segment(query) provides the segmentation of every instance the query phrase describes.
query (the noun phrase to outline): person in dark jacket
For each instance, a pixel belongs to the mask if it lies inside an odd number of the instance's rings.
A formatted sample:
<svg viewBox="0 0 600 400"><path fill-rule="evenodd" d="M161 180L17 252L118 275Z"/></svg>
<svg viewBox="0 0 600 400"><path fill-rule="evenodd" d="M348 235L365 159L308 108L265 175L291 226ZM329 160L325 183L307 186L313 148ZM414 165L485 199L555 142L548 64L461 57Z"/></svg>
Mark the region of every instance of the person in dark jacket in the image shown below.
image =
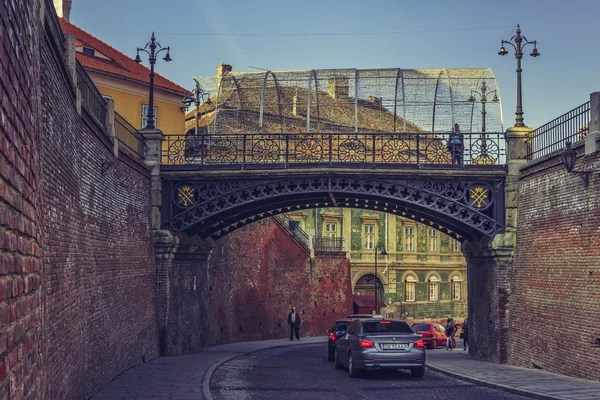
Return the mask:
<svg viewBox="0 0 600 400"><path fill-rule="evenodd" d="M293 307L288 315L288 323L290 330L290 340L293 340L294 332L297 339L297 340L301 339L299 337L300 317L298 313L297 314L296 309L297 308Z"/></svg>
<svg viewBox="0 0 600 400"><path fill-rule="evenodd" d="M462 164L463 160L462 160L464 148L463 137L462 133L460 131L460 126L456 123L450 135L449 141L447 146L449 151L451 155L452 164Z"/></svg>
<svg viewBox="0 0 600 400"><path fill-rule="evenodd" d="M462 334L464 342L464 349L462 350L466 351L467 350L468 342L468 320L469 319L465 318L462 329Z"/></svg>

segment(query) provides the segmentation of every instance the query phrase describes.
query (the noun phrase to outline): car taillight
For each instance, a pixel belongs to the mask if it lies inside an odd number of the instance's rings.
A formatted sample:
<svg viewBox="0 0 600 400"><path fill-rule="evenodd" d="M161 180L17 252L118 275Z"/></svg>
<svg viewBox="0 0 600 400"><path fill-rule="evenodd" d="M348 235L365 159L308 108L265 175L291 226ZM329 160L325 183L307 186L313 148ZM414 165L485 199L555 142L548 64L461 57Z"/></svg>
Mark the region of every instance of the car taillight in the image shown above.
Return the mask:
<svg viewBox="0 0 600 400"><path fill-rule="evenodd" d="M335 341L336 340L336 336L334 332L330 332L329 334L329 338L331 341Z"/></svg>
<svg viewBox="0 0 600 400"><path fill-rule="evenodd" d="M390 321L380 321L380 324L390 324Z"/></svg>
<svg viewBox="0 0 600 400"><path fill-rule="evenodd" d="M418 340L420 341L415 342L413 347L416 348L424 348L424 342L422 340Z"/></svg>
<svg viewBox="0 0 600 400"><path fill-rule="evenodd" d="M363 348L374 348L375 346L375 344L371 341L361 339L360 342L360 346Z"/></svg>

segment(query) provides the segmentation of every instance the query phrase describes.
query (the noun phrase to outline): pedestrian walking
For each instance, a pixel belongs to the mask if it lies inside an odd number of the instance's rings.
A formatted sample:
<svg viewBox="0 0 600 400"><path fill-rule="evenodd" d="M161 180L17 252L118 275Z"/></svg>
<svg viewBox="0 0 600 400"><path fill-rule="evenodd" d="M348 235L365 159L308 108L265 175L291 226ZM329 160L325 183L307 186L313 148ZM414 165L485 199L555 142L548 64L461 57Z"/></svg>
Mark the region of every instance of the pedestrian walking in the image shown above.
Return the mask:
<svg viewBox="0 0 600 400"><path fill-rule="evenodd" d="M299 334L300 321L300 317L298 313L296 312L296 308L292 307L290 312L288 315L288 323L290 330L290 342L294 337L294 332L297 339L298 340L300 339Z"/></svg>
<svg viewBox="0 0 600 400"><path fill-rule="evenodd" d="M468 342L468 318L465 318L463 325L462 332L461 334L464 342L464 349L462 350L466 351L467 350Z"/></svg>
<svg viewBox="0 0 600 400"><path fill-rule="evenodd" d="M445 328L445 332L447 337L446 344L446 350L451 350L454 346L454 336L456 329L456 327L452 318L448 318L447 320L447 324Z"/></svg>

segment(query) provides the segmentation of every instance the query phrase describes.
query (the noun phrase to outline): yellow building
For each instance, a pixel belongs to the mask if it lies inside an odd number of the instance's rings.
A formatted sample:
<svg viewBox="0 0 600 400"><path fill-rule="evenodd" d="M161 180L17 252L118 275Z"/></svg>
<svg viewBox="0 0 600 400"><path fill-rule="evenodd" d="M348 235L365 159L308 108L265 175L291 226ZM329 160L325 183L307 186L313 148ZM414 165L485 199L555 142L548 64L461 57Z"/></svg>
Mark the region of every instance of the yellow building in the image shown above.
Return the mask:
<svg viewBox="0 0 600 400"><path fill-rule="evenodd" d="M149 69L95 37L69 22L68 13L61 12L60 22L64 33L74 35L76 42L77 59L84 68L96 87L105 98L113 100L116 112L137 129L143 129L147 120L150 73ZM154 103L156 123L156 128L161 130L165 134L184 134L185 110L182 104L183 94L189 94L188 90L155 73Z"/></svg>

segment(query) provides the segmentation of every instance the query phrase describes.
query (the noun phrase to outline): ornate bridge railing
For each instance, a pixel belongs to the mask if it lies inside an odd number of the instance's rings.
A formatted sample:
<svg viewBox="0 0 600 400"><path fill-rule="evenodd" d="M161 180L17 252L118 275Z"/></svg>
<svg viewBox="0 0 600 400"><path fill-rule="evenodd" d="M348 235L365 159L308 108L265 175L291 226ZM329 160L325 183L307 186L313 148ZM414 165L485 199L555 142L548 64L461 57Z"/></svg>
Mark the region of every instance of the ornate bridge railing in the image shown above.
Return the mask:
<svg viewBox="0 0 600 400"><path fill-rule="evenodd" d="M409 165L470 166L504 166L506 157L506 145L504 133L462 133L451 139L450 133L419 133L398 134L384 133L353 133L299 134L293 133L271 134L211 134L195 136L181 136L167 135L162 158L163 165L180 166L184 165L204 167L212 169L267 169L336 166L359 166L369 168L397 168Z"/></svg>
<svg viewBox="0 0 600 400"><path fill-rule="evenodd" d="M139 133L137 129L128 122L122 116L115 112L114 117L115 127L115 135L119 143L119 147L130 155L139 160L143 160L144 156L145 142L143 136Z"/></svg>
<svg viewBox="0 0 600 400"><path fill-rule="evenodd" d="M529 145L528 160L534 160L558 150L564 149L567 141L574 142L581 140L589 132L590 112L590 102L587 102L532 131L529 136Z"/></svg>

